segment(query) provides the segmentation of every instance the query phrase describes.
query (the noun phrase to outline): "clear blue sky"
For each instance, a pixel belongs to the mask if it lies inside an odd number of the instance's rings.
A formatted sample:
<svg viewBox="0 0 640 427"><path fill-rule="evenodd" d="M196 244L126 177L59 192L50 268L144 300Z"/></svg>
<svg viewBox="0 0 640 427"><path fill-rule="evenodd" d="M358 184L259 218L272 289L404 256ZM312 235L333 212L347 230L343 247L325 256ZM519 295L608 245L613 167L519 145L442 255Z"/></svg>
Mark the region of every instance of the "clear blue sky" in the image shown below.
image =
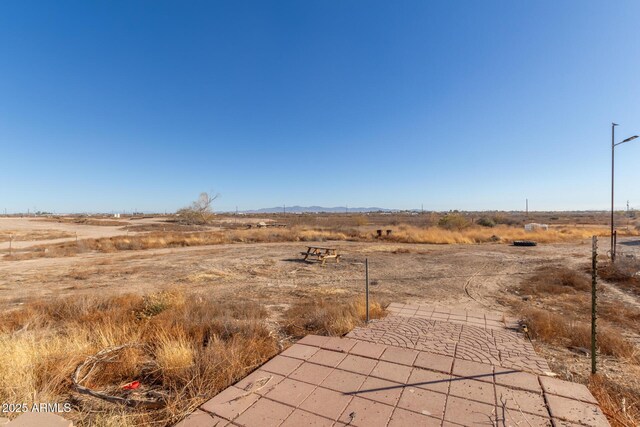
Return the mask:
<svg viewBox="0 0 640 427"><path fill-rule="evenodd" d="M526 196L532 209L606 209L609 202L610 122L616 120L618 140L640 132L640 1L368 1L63 1L3 0L0 5L0 209L74 211L175 210L209 189L221 193L217 209L247 209L280 205L370 206L435 209L523 209ZM622 208L628 199L640 209L640 140L617 148L617 206Z"/></svg>

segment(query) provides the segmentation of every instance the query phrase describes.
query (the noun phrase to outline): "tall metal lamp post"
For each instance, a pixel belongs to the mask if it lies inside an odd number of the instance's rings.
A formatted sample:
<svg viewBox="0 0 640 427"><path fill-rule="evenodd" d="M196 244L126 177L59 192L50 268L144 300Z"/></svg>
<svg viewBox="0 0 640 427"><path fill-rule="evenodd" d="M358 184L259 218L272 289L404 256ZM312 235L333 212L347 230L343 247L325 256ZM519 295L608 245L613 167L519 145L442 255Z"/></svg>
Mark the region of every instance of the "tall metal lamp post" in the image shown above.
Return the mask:
<svg viewBox="0 0 640 427"><path fill-rule="evenodd" d="M611 234L611 254L612 262L615 262L614 222L614 168L615 162L614 157L615 151L615 147L622 144L633 140L639 137L635 135L615 144L615 126L619 125L615 123L612 123L611 131L612 133L611 158L611 163L612 167L611 172Z"/></svg>

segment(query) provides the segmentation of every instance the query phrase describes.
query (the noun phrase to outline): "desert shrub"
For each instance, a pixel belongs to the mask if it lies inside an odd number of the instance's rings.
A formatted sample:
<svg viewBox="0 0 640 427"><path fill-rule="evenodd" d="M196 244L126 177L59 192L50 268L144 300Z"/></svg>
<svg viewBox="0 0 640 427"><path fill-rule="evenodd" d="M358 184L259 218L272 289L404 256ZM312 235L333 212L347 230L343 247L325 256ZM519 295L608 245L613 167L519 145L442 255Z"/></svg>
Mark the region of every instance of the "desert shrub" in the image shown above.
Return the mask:
<svg viewBox="0 0 640 427"><path fill-rule="evenodd" d="M369 224L369 219L364 215L358 215L354 217L355 224L358 226L364 226Z"/></svg>
<svg viewBox="0 0 640 427"><path fill-rule="evenodd" d="M520 222L507 216L502 214L497 214L492 217L492 219L495 224L508 225L516 225Z"/></svg>
<svg viewBox="0 0 640 427"><path fill-rule="evenodd" d="M480 217L476 222L478 225L486 227L493 227L497 224L491 218L485 217Z"/></svg>
<svg viewBox="0 0 640 427"><path fill-rule="evenodd" d="M210 223L214 216L212 207L213 201L217 199L220 196L218 194L214 195L209 193L204 192L199 195L198 199L189 206L181 209L176 212L176 218L178 222L190 225L202 225Z"/></svg>
<svg viewBox="0 0 640 427"><path fill-rule="evenodd" d="M574 321L570 320L565 316L545 310L536 308L527 308L521 314L523 320L527 326L531 337L553 345L560 345L566 347L577 347L590 348L591 330L588 322ZM602 326L599 330L597 345L600 353L626 359L630 358L638 359L633 345L616 330Z"/></svg>
<svg viewBox="0 0 640 427"><path fill-rule="evenodd" d="M366 319L365 298L359 298L349 301L340 301L329 298L310 298L297 303L288 309L285 315L285 331L291 336L300 337L310 334L337 336L343 335L358 326L363 326ZM385 311L381 303L370 300L370 318L380 318L385 315Z"/></svg>
<svg viewBox="0 0 640 427"><path fill-rule="evenodd" d="M536 295L547 295L570 294L588 292L591 288L591 282L589 277L584 273L580 272L564 267L542 267L530 279L521 285L521 291Z"/></svg>
<svg viewBox="0 0 640 427"><path fill-rule="evenodd" d="M590 375L587 385L593 395L597 400L603 412L607 417L613 426L635 426L640 425L640 395L637 390L627 384L622 384L621 382L613 380L602 374Z"/></svg>
<svg viewBox="0 0 640 427"><path fill-rule="evenodd" d="M618 257L615 263L608 262L599 266L598 274L604 279L619 282L632 282L640 284L640 260L632 257Z"/></svg>
<svg viewBox="0 0 640 427"><path fill-rule="evenodd" d="M264 323L266 312L261 305L250 302L225 302L208 295L186 294L180 290L142 296L130 294L113 297L88 297L34 301L0 317L0 402L73 402L73 411L64 415L78 425L173 425L209 398L236 381L277 353L279 348L277 340ZM100 350L125 344L133 344L110 358L109 362L91 370L88 380L94 388L122 393L122 385L134 380L140 381L142 390L154 390L168 396L165 408L151 411L142 409L126 408L77 394L71 387L70 377L77 365ZM122 424L124 412L128 421Z"/></svg>
<svg viewBox="0 0 640 427"><path fill-rule="evenodd" d="M449 230L461 230L468 227L470 223L462 214L456 213L451 213L453 214L448 214L440 218L438 222L439 227Z"/></svg>
<svg viewBox="0 0 640 427"><path fill-rule="evenodd" d="M615 283L618 287L623 289L636 295L640 295L640 261L636 258L630 258L619 256L614 263L608 262L599 266L598 273L600 277L608 281Z"/></svg>

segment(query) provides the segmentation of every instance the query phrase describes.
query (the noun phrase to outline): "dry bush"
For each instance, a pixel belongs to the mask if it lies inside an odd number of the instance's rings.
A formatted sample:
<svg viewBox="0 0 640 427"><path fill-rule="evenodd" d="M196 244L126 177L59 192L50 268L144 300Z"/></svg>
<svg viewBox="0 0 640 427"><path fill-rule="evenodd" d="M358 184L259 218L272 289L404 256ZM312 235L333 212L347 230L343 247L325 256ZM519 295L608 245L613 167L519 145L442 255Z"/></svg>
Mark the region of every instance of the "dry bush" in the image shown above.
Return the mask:
<svg viewBox="0 0 640 427"><path fill-rule="evenodd" d="M527 232L523 228L500 225L494 227L472 226L459 230L447 230L440 227L431 227L423 228L401 225L392 235L384 238L399 243L453 244L472 244L498 242L505 243L510 243L516 240L532 240L542 243L550 243L572 241L589 238L593 235L607 235L607 230L603 228L591 228L563 227L553 228L546 231L542 230Z"/></svg>
<svg viewBox="0 0 640 427"><path fill-rule="evenodd" d="M575 372L575 354L569 352L565 349L584 348L590 351L591 343L590 315L591 311L590 280L586 274L561 267L551 267L540 269L517 288L520 293L526 293L536 296L527 303L520 301L520 316L528 326L530 336L554 349L555 354L563 349L566 357L553 358L560 372ZM611 362L624 368L625 381L618 377L616 381L604 376L590 376L577 374L598 400L604 412L613 426L636 426L640 421L638 381L633 378L640 378L640 354L637 349L623 334L627 332L639 332L640 318L640 309L606 297L607 293L601 294L606 298L601 298L598 304L598 353L618 359ZM571 377L564 379L577 380L573 373Z"/></svg>
<svg viewBox="0 0 640 427"><path fill-rule="evenodd" d="M455 213L451 214L447 214L440 218L438 222L438 226L445 229L450 230L461 230L466 228L470 226L470 221L463 215Z"/></svg>
<svg viewBox="0 0 640 427"><path fill-rule="evenodd" d="M590 323L570 320L565 316L545 310L536 308L527 308L520 314L528 327L531 337L550 344L568 347L574 347L591 348L591 330ZM630 359L635 362L640 362L640 359L636 353L633 345L626 340L616 329L601 327L599 330L597 343L598 351L602 354L614 356L623 359Z"/></svg>
<svg viewBox="0 0 640 427"><path fill-rule="evenodd" d="M496 222L491 218L489 217L483 216L476 221L476 224L485 227L492 227L496 226Z"/></svg>
<svg viewBox="0 0 640 427"><path fill-rule="evenodd" d="M596 374L591 376L587 385L591 392L597 400L603 412L607 417L613 426L630 427L639 425L640 421L640 395L632 388L618 382L612 380L600 374Z"/></svg>
<svg viewBox="0 0 640 427"><path fill-rule="evenodd" d="M638 308L622 304L616 301L600 301L598 304L598 313L599 317L607 321L640 334L640 309ZM585 309L590 306L590 298L584 305Z"/></svg>
<svg viewBox="0 0 640 427"><path fill-rule="evenodd" d="M598 269L598 275L604 279L614 283L620 287L637 295L640 295L640 260L634 258L618 257L615 263L608 262L605 264L601 264Z"/></svg>
<svg viewBox="0 0 640 427"><path fill-rule="evenodd" d="M520 291L534 295L547 295L570 294L589 292L591 288L591 283L590 278L583 273L564 267L544 267L539 269L532 278L521 286Z"/></svg>
<svg viewBox="0 0 640 427"><path fill-rule="evenodd" d="M41 257L64 257L92 251L107 253L130 250L142 250L235 243L270 243L285 242L366 241L381 240L401 243L448 244L510 243L516 240L534 240L540 243L562 242L583 239L596 235L606 235L608 230L597 228L559 227L547 231L541 230L528 232L521 228L499 225L494 227L470 226L460 230L431 227L423 228L403 224L394 228L393 234L376 239L374 233L362 231L343 225L309 228L301 226L275 229L255 229L195 232L153 232L144 234L94 239L88 239L34 247L27 250L4 256L4 260L20 260Z"/></svg>
<svg viewBox="0 0 640 427"><path fill-rule="evenodd" d="M312 298L301 301L289 308L284 315L285 331L290 335L296 337L302 337L308 334L336 336L342 336L356 327L364 325L366 318L366 309L364 297L347 301L326 297L322 298ZM370 319L385 317L385 311L381 303L370 300Z"/></svg>
<svg viewBox="0 0 640 427"><path fill-rule="evenodd" d="M354 217L355 225L360 226L364 226L369 224L369 220L366 215L358 215Z"/></svg>
<svg viewBox="0 0 640 427"><path fill-rule="evenodd" d="M199 196L190 206L180 209L176 214L176 221L189 225L204 225L210 223L214 217L212 206L213 202L219 197L219 194L214 195L209 193L203 192Z"/></svg>
<svg viewBox="0 0 640 427"><path fill-rule="evenodd" d="M591 307L591 285L590 276L585 273L564 267L553 266L539 268L533 275L521 283L517 289L518 294L522 295L533 296L536 303L540 305L556 311L567 319L579 320L584 321L585 317L589 315ZM640 318L640 309L608 299L601 299L598 303L598 314L600 318L609 324L639 332ZM600 289L601 296L604 289Z"/></svg>
<svg viewBox="0 0 640 427"><path fill-rule="evenodd" d="M66 299L33 302L0 317L0 401L33 403L42 402L72 402L73 411L65 415L79 425L172 425L208 398L239 379L277 353L278 343L263 321L268 313L258 304L221 302L207 296L184 294L178 290L145 296L125 295L115 297ZM102 349L133 342L138 345L120 353L116 359L93 370L86 385L121 392L124 384L136 380L142 382L142 388L158 390L168 395L167 405L163 409L151 411L128 409L77 394L71 388L70 376L79 363Z"/></svg>

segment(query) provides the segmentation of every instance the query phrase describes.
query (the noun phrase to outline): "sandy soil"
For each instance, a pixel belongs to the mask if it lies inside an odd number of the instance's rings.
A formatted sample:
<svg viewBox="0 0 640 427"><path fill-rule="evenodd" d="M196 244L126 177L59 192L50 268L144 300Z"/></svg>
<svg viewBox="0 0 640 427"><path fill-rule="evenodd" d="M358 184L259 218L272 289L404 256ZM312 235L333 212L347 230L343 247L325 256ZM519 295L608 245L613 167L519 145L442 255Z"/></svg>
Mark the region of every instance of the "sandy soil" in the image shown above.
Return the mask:
<svg viewBox="0 0 640 427"><path fill-rule="evenodd" d="M51 239L23 240L12 241L13 248L25 248L35 245L57 243L74 240L77 232L78 239L90 238L113 237L111 236L126 234L126 230L122 230L122 226L99 226L68 223L62 223L46 221L36 218L25 218L3 217L0 220L0 234L6 234L10 233L18 235L23 234L28 234L34 232L60 232L69 233L70 237ZM6 251L9 247L9 242L0 242L0 251ZM127 221L122 221L124 226Z"/></svg>
<svg viewBox="0 0 640 427"><path fill-rule="evenodd" d="M177 287L187 288L199 292L214 293L222 298L256 299L275 306L285 306L301 296L334 294L348 296L362 294L364 290L364 259L369 259L372 296L388 301L429 303L469 309L506 310L501 304L506 289L514 285L541 266L557 264L586 267L590 259L590 240L572 243L540 245L529 249L500 244L464 245L431 245L419 244L332 242L344 256L339 264L329 262L324 267L316 263L302 262L300 252L306 248L305 243L274 243L236 244L111 253L89 253L67 258L41 258L19 261L0 261L0 306L14 306L34 298L132 292L143 293ZM31 218L0 218L0 235L10 230L26 232L68 232L74 236L61 239L13 242L14 248L50 243L78 238L108 237L128 233L125 227L50 222ZM621 252L640 254L640 238L625 238L620 241ZM137 225L163 224L164 218L126 219L127 223ZM629 298L625 292L611 292L613 296L628 304L638 304L637 297ZM608 248L608 242L602 238L600 245L602 255ZM0 251L8 246L8 242L0 243Z"/></svg>
<svg viewBox="0 0 640 427"><path fill-rule="evenodd" d="M46 218L10 217L0 217L0 253L9 251L9 235L13 235L12 249L23 249L37 245L52 244L76 240L76 234L78 239L90 239L110 237L129 234L137 234L149 231L168 231L174 224L166 222L167 218L161 217L132 219L128 218L119 219L111 218L104 221L109 224L120 222L120 225L93 225L69 222L57 222ZM207 228L211 230L219 230L221 226L241 224L249 224L254 225L260 222L272 222L272 219L256 217L246 218L242 217L238 218L221 218L212 226ZM66 236L57 238L56 234ZM56 238L48 238L48 234Z"/></svg>
<svg viewBox="0 0 640 427"><path fill-rule="evenodd" d="M339 248L344 257L339 264L329 262L324 266L302 261L300 251L305 249L304 243L238 244L101 254L95 253L66 258L41 258L30 260L0 262L0 304L6 307L37 297L66 296L100 293L146 292L177 287L186 287L201 292L214 292L222 298L248 298L261 300L270 304L286 304L305 294L358 294L364 291L364 259L369 258L372 295L391 301L415 301L469 308L503 309L498 301L503 290L542 265L561 263L587 264L591 247L587 243L543 245L532 248L521 248L505 245L423 245L337 242L332 244Z"/></svg>

